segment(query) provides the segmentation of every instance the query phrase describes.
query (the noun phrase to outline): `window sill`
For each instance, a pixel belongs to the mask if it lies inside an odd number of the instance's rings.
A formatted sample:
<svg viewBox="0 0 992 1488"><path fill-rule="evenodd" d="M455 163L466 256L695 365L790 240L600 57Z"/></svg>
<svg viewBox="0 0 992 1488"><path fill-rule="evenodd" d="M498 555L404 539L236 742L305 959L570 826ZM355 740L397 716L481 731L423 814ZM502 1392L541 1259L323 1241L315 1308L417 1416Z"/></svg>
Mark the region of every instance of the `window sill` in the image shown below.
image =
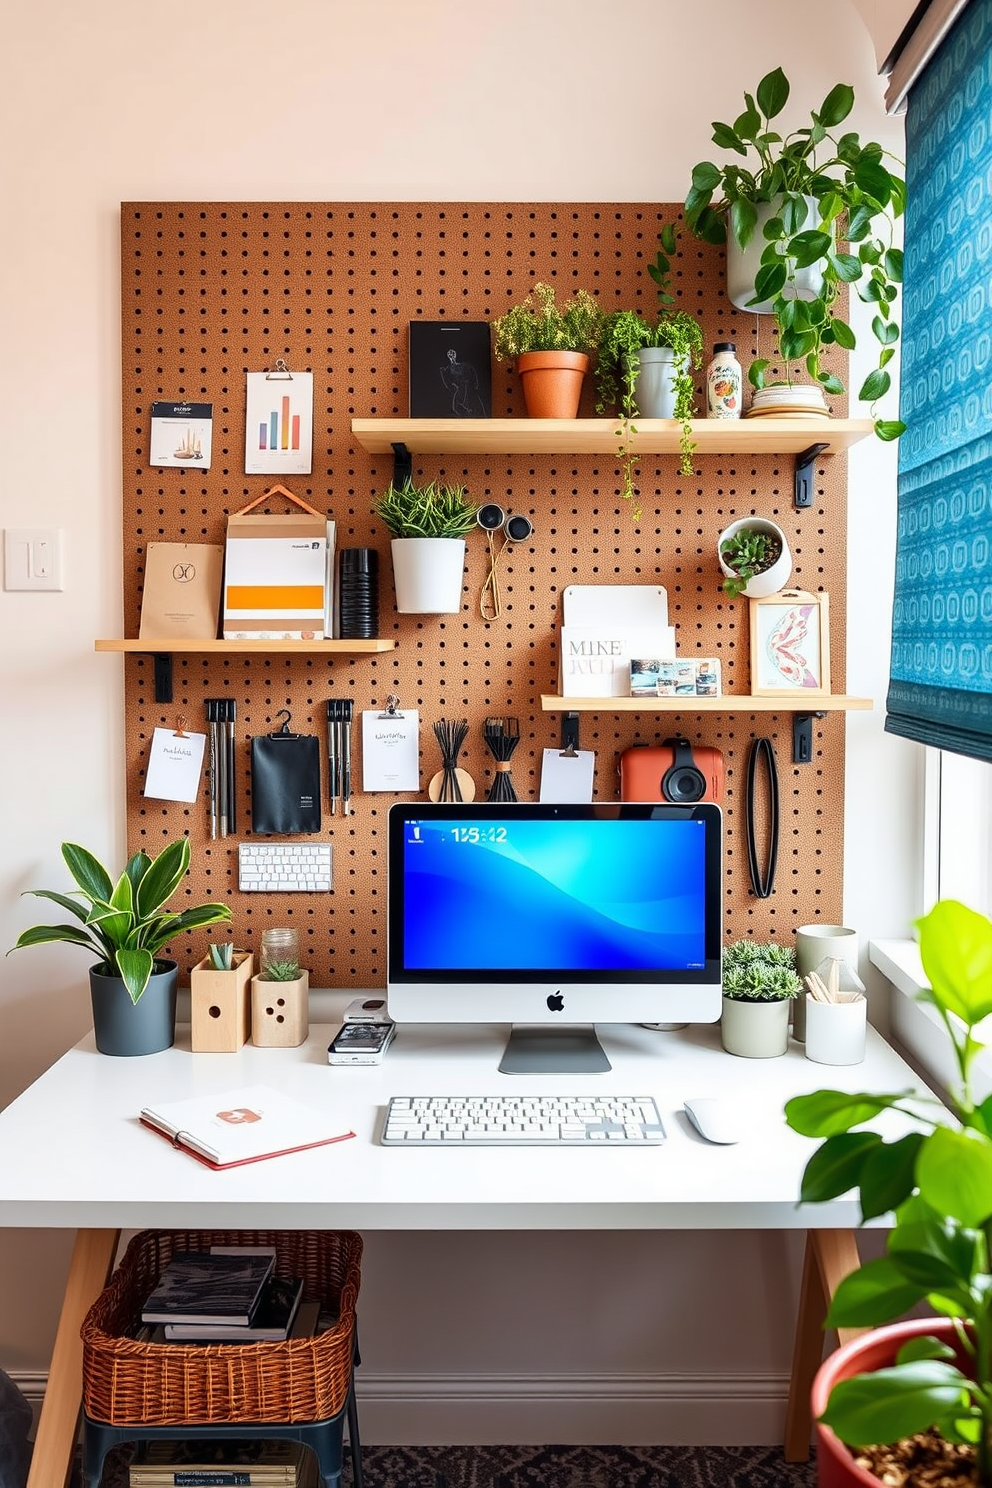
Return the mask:
<svg viewBox="0 0 992 1488"><path fill-rule="evenodd" d="M958 1066L949 1038L937 1012L931 1005L917 1001L917 994L927 986L918 946L912 941L886 940L869 943L869 960L890 982L892 989L890 1005L891 1033L918 1064L924 1076L946 1090L956 1089L959 1084ZM980 1101L992 1091L992 1048L984 1047L977 1057L974 1066L974 1096ZM992 1041L992 1019L987 1019L975 1030L978 1035Z"/></svg>

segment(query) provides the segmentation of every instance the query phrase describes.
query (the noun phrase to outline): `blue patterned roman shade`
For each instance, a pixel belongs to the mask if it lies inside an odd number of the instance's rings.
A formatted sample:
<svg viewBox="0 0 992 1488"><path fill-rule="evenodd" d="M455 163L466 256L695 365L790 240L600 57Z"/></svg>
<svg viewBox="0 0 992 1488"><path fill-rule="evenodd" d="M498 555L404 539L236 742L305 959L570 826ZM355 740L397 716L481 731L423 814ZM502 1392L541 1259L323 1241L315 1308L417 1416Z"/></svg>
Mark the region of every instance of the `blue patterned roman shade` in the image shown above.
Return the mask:
<svg viewBox="0 0 992 1488"><path fill-rule="evenodd" d="M899 442L898 523L892 647L886 730L978 759L992 760L992 0L971 0L908 95L904 306L900 413L908 428Z"/></svg>

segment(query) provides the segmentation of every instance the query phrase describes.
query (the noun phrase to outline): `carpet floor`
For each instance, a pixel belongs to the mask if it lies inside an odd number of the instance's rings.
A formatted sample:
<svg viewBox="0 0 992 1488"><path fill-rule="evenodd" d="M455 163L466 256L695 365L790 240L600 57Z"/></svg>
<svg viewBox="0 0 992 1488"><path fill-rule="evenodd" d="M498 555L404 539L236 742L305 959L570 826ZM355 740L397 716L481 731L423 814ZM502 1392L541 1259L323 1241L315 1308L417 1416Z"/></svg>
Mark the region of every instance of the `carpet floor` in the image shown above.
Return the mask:
<svg viewBox="0 0 992 1488"><path fill-rule="evenodd" d="M815 1463L791 1464L784 1462L780 1446L650 1446L646 1447L549 1445L536 1447L490 1446L431 1447L366 1446L362 1452L366 1488L815 1488ZM122 1447L108 1454L101 1488L127 1488L130 1450ZM352 1488L350 1466L346 1463L342 1488Z"/></svg>

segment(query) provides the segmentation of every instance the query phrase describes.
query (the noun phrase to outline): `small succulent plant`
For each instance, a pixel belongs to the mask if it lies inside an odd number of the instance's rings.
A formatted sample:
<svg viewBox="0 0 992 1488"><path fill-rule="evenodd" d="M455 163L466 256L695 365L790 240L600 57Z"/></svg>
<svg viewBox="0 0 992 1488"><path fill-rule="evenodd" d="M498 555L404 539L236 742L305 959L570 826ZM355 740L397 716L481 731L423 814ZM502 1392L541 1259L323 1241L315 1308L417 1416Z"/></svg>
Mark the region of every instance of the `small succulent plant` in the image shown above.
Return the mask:
<svg viewBox="0 0 992 1488"><path fill-rule="evenodd" d="M725 948L723 955L722 987L724 995L735 1000L764 1002L779 1001L797 996L802 989L802 982L796 970L795 950L791 947L772 943L761 944L748 940L740 940Z"/></svg>

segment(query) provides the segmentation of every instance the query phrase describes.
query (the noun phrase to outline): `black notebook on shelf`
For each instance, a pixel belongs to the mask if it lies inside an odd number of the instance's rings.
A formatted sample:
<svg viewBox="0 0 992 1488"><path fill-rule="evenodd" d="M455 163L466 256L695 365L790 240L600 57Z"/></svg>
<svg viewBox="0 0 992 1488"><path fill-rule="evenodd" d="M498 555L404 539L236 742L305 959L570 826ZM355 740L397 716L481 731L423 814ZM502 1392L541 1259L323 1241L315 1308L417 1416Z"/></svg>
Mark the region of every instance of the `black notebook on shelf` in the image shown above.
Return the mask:
<svg viewBox="0 0 992 1488"><path fill-rule="evenodd" d="M143 1323L177 1323L218 1324L247 1326L252 1320L266 1281L273 1269L275 1258L270 1254L225 1254L191 1251L174 1254L142 1308L141 1317Z"/></svg>
<svg viewBox="0 0 992 1488"><path fill-rule="evenodd" d="M491 336L489 322L462 321L440 322L415 320L409 325L409 405L411 418L491 418Z"/></svg>

